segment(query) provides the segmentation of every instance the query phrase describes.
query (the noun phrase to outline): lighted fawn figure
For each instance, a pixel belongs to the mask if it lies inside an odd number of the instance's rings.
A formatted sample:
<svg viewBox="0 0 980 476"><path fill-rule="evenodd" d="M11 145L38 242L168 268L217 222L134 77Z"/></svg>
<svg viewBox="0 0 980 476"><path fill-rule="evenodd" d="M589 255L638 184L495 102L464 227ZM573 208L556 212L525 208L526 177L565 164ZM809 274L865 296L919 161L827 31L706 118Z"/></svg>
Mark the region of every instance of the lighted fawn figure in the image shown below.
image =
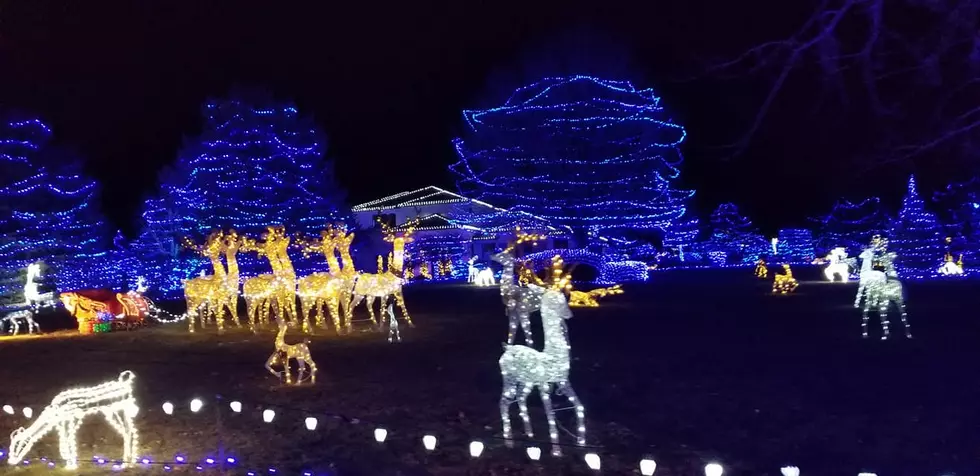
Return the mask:
<svg viewBox="0 0 980 476"><path fill-rule="evenodd" d="M188 240L185 240L185 246L196 251L209 259L213 267L214 275L204 275L183 281L185 298L187 307L186 314L189 331L195 333L195 317L199 320L202 326L206 323L209 313L223 314L222 305L226 299L227 289L226 281L227 273L220 257L225 245L223 233L219 231L213 231L207 238L204 244L200 246L196 245ZM219 318L219 332L224 328Z"/></svg>
<svg viewBox="0 0 980 476"><path fill-rule="evenodd" d="M792 275L792 271L789 264L783 264L783 274L775 274L772 290L773 293L787 294L793 292L798 287L798 283Z"/></svg>
<svg viewBox="0 0 980 476"><path fill-rule="evenodd" d="M768 269L766 261L761 258L756 262L754 273L757 278L764 279L768 278Z"/></svg>
<svg viewBox="0 0 980 476"><path fill-rule="evenodd" d="M862 251L859 255L861 261L858 288L854 303L854 308L861 308L862 299L865 299L869 285L883 285L887 278L884 272L874 269L874 261L875 255L873 247L868 247Z"/></svg>
<svg viewBox="0 0 980 476"><path fill-rule="evenodd" d="M488 268L484 268L477 273L475 281L474 281L476 285L481 286L492 286L496 284L496 281L492 269Z"/></svg>
<svg viewBox="0 0 980 476"><path fill-rule="evenodd" d="M894 261L896 254L892 252L886 252L880 258L886 280L872 280L867 283L865 301L862 316L862 337L868 337L868 328L869 312L872 308L877 309L882 327L881 339L886 341L890 336L888 313L892 303L899 314L907 338L912 338L905 305L903 287L894 268Z"/></svg>
<svg viewBox="0 0 980 476"><path fill-rule="evenodd" d="M321 253L325 256L330 272L315 272L301 278L297 282L297 291L302 308L301 318L304 332L309 332L312 326L313 312L316 311L316 326L326 328L325 318L328 308L336 330L340 333L342 328L340 318L341 306L346 306L349 299L349 289L345 289L349 281L342 276L342 270L339 262L336 253L343 231L336 230L331 227L323 231L319 240L306 240L298 244L303 248L304 257L314 253Z"/></svg>
<svg viewBox="0 0 980 476"><path fill-rule="evenodd" d="M74 389L61 392L52 401L36 418L28 428L21 427L12 433L8 461L10 465L19 465L36 442L50 432L58 432L60 456L65 461L66 469L76 470L78 466L78 456L76 436L80 425L86 416L97 414L103 415L111 427L123 437L123 464L135 464L138 453L138 432L134 423L138 408L133 392L134 375L130 370L121 373L118 379L92 387Z"/></svg>
<svg viewBox="0 0 980 476"><path fill-rule="evenodd" d="M530 323L530 314L541 306L539 294L529 288L518 285L515 281L514 273L516 259L515 254L517 246L523 243L541 240L543 236L522 233L518 228L517 233L517 240L500 252L490 258L504 266L500 276L500 293L509 322L508 335L508 344L514 344L518 326L523 330L524 340L530 346L534 346Z"/></svg>
<svg viewBox="0 0 980 476"><path fill-rule="evenodd" d="M288 361L295 359L298 366L297 385L302 382L307 366L309 367L311 383L315 383L316 379L317 367L311 356L308 346L310 340L306 339L299 344L285 344L285 335L288 328L295 326L295 322L286 322L281 319L278 321L279 329L274 342L275 350L266 362L265 366L269 372L278 377L283 376L287 385L293 385L292 377ZM275 371L272 366L283 366L283 372Z"/></svg>
<svg viewBox="0 0 980 476"><path fill-rule="evenodd" d="M393 303L388 302L385 306L385 312L388 318L389 327L388 340L389 343L396 342L401 342L401 339L398 321L395 315ZM384 316L382 316L382 326L384 322Z"/></svg>
<svg viewBox="0 0 980 476"><path fill-rule="evenodd" d="M505 344L503 354L499 360L503 383L503 389L499 405L502 421L503 434L508 446L512 446L511 435L510 406L517 402L526 435L530 438L534 436L526 401L534 388L538 389L547 418L553 455L561 455L561 449L558 445L558 431L551 399L552 387L556 388L556 394L566 396L575 409L577 424L577 445L584 445L586 441L585 410L569 382L570 352L565 321L573 315L561 290L542 288L532 284L526 288L534 294L540 305L544 335L544 347L541 352L527 346Z"/></svg>

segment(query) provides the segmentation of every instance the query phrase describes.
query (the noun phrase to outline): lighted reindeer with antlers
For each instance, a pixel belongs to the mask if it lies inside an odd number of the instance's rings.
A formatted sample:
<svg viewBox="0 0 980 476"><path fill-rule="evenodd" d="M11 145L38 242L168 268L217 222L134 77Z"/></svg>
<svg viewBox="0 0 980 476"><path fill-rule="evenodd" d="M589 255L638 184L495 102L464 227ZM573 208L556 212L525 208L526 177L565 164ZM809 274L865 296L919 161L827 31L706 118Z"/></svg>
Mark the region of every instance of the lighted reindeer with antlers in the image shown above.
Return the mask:
<svg viewBox="0 0 980 476"><path fill-rule="evenodd" d="M350 330L353 311L361 301L365 301L372 323L383 326L384 322L384 309L389 299L393 298L409 326L413 326L410 316L405 305L402 290L405 280L401 277L405 257L404 244L411 242L417 220L411 220L400 235L391 227L379 221L386 241L393 244L393 250L386 270L382 271L379 263L379 270L377 274L357 273L353 285L351 301L346 310L346 327ZM381 315L380 325L374 315L374 302L380 299L381 303L380 311Z"/></svg>
<svg viewBox="0 0 980 476"><path fill-rule="evenodd" d="M545 235L524 233L517 227L516 232L516 239L503 250L490 258L503 266L500 279L500 293L509 322L508 339L508 344L513 344L515 340L518 326L523 330L525 343L534 346L530 323L530 314L540 308L540 294L529 288L518 285L515 281L514 273L516 258L517 247L524 243L534 243L544 239Z"/></svg>
<svg viewBox="0 0 980 476"><path fill-rule="evenodd" d="M214 314L218 326L219 332L223 330L223 309L226 301L227 287L227 272L224 265L219 258L226 247L224 233L220 231L213 231L202 245L195 244L191 239L184 238L184 246L201 254L210 260L215 274L184 280L184 291L187 308L186 315L190 332L195 332L195 317L199 320L202 326L206 323L209 314Z"/></svg>
<svg viewBox="0 0 980 476"><path fill-rule="evenodd" d="M349 256L349 247L354 233L347 234L343 228L331 226L321 232L321 239L305 238L297 239L294 245L301 249L305 258L314 253L321 253L325 256L330 272L314 272L297 280L297 291L302 308L300 316L304 332L310 332L313 312L316 309L316 326L326 327L325 315L328 308L337 333L342 332L341 311L345 312L351 295L352 280L345 276L337 257L338 249L342 256Z"/></svg>

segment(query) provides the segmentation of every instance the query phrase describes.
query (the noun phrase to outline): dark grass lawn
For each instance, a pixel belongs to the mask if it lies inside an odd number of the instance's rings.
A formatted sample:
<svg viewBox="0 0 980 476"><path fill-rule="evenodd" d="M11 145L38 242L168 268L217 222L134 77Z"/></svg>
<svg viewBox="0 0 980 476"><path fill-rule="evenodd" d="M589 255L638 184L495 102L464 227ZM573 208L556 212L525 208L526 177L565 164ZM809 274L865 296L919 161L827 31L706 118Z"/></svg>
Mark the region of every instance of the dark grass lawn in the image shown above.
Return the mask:
<svg viewBox="0 0 980 476"><path fill-rule="evenodd" d="M769 296L768 283L751 279L751 269L658 272L648 284L626 286L626 295L609 298L598 309L577 309L569 324L573 358L571 380L587 408L588 443L602 446L603 474L635 474L636 463L645 452L658 460L657 475L697 475L709 460L724 463L727 475L777 475L784 464L798 465L806 475L854 475L863 469L885 475L975 474L980 455L978 359L980 327L974 307L980 285L968 282L906 283L914 340L860 340L859 313L852 306L856 285L819 282L813 269L796 271L804 281L795 295ZM497 290L460 285L416 285L406 290L406 300L417 326L403 329L404 343L390 346L379 333L313 336L311 350L321 372L315 387L283 388L261 367L272 350L272 330L258 336L234 330L219 338L212 329L189 336L183 324L109 335L0 340L0 403L39 408L67 386L100 382L130 368L137 374L142 452L160 462L181 451L191 462L217 456L219 442L240 461L237 474L276 467L280 474L299 474L308 468L321 475L589 474L577 451L569 449L560 461L547 456L532 465L520 449L508 450L498 441L499 358L506 325ZM120 457L121 442L94 416L80 431L79 457ZM236 416L222 404L220 433L217 429L215 396L246 403L246 412ZM8 445L6 434L25 420L0 413L0 448ZM548 434L538 398L531 397L532 417L540 439ZM52 434L31 453L33 457L57 455L56 439ZM471 438L487 443L485 455L474 462L466 451ZM438 450L426 455L419 438L427 432L440 437ZM387 444L373 442L372 431L379 423L390 431ZM201 414L191 414L186 407L193 396L208 402ZM319 414L321 426L314 433L303 429L303 418ZM278 410L274 424L261 423L261 408ZM16 470L1 468L11 474L49 473L33 465ZM177 404L177 414L167 418L160 407L165 400ZM84 464L78 474L101 474L109 470ZM570 427L569 414L558 416ZM347 418L326 418L325 412Z"/></svg>

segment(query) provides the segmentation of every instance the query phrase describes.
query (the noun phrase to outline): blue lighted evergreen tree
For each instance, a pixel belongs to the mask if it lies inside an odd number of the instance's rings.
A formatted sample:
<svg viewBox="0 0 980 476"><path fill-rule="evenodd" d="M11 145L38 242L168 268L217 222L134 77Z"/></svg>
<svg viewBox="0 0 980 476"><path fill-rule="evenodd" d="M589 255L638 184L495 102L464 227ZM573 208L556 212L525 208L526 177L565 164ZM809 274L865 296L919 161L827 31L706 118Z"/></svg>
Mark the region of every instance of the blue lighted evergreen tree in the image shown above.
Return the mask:
<svg viewBox="0 0 980 476"><path fill-rule="evenodd" d="M764 238L748 218L740 214L738 207L732 203L722 203L710 216L711 235L704 247L708 252L725 252L728 263L747 263L754 262L767 252L767 245Z"/></svg>
<svg viewBox="0 0 980 476"><path fill-rule="evenodd" d="M6 304L21 302L24 282L23 269L32 262L44 262L43 272L51 286L61 291L114 286L111 260L108 251L109 234L98 209L97 184L81 174L76 159L50 143L51 130L39 119L0 120L0 167L4 172L0 182L0 232L4 236L0 246L0 261L4 270L2 295Z"/></svg>
<svg viewBox="0 0 980 476"><path fill-rule="evenodd" d="M179 243L183 237L201 237L213 229L234 228L242 233L258 234L268 225L284 225L288 232L316 234L329 223L350 222L343 202L345 195L335 181L332 163L324 158L326 139L309 118L302 117L293 105L272 100L267 94L239 91L229 99L207 101L203 111L205 122L201 135L183 146L176 165L163 177L159 196L146 202L143 213L144 227L135 246L150 264L145 271L152 284L167 292L179 287L180 280L196 273L201 262L180 251ZM252 271L249 257L243 256L243 274Z"/></svg>
<svg viewBox="0 0 980 476"><path fill-rule="evenodd" d="M980 179L975 177L969 181L949 184L945 189L934 194L934 200L948 211L951 222L950 235L960 234L965 240L965 250L958 251L965 251L970 262L974 262L980 250Z"/></svg>
<svg viewBox="0 0 980 476"><path fill-rule="evenodd" d="M892 222L888 235L890 241L889 248L898 254L896 266L902 277L915 278L934 276L944 255L944 235L935 215L925 209L925 203L918 193L914 176L910 176L902 207L897 218Z"/></svg>
<svg viewBox="0 0 980 476"><path fill-rule="evenodd" d="M457 184L462 194L517 212L526 212L572 228L581 236L614 236L620 231L663 228L674 241L681 235L671 234L670 229L681 223L689 225L689 217L685 216L686 206L694 192L679 189L676 183L682 158L679 148L686 135L684 128L674 122L651 89L637 89L631 83L578 75L546 78L516 90L500 107L463 111L468 133L454 141L459 161L450 167L459 177Z"/></svg>
<svg viewBox="0 0 980 476"><path fill-rule="evenodd" d="M837 201L828 215L813 219L816 224L816 237L813 243L818 253L825 253L836 247L845 247L851 256L856 256L862 249L866 247L874 234L883 232L887 219L880 205L880 201L876 196L856 203L841 199Z"/></svg>

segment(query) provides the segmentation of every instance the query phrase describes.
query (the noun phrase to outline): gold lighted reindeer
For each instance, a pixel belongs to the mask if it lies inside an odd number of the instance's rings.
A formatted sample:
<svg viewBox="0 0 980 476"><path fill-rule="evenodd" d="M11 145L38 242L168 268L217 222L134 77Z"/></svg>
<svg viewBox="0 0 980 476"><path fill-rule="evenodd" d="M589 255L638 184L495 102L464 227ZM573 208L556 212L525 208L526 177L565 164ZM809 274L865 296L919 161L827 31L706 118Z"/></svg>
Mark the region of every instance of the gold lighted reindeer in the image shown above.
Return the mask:
<svg viewBox="0 0 980 476"><path fill-rule="evenodd" d="M316 325L320 327L326 327L325 316L328 308L336 330L340 333L343 328L340 319L342 307L345 312L349 302L352 283L344 274L337 257L336 253L341 246L341 255L349 255L349 247L353 234L347 234L340 228L329 227L322 232L319 240L310 238L297 240L295 245L301 248L305 257L315 253L322 253L327 261L329 272L315 272L301 278L297 281L297 292L302 307L300 316L304 332L310 332L313 311L317 310Z"/></svg>
<svg viewBox="0 0 980 476"><path fill-rule="evenodd" d="M289 313L295 313L295 273L286 255L285 260L281 257L289 243L284 230L280 227L268 226L260 241L247 237L242 238L241 250L255 253L268 259L273 272L252 277L245 281L242 288L251 327L253 331L257 330L257 325L267 323L274 304L280 320L288 320Z"/></svg>
<svg viewBox="0 0 980 476"><path fill-rule="evenodd" d="M307 366L309 366L311 383L315 383L316 379L317 367L311 356L308 346L310 340L306 339L299 344L285 344L285 335L288 327L295 326L295 322L286 322L280 318L278 332L274 342L275 350L266 362L265 366L269 372L278 377L284 374L286 385L292 385L293 381L289 366L289 360L296 359L298 366L297 385L301 383ZM283 370L282 374L272 368L276 365L283 365Z"/></svg>
<svg viewBox="0 0 980 476"><path fill-rule="evenodd" d="M225 267L221 262L220 257L225 245L223 232L214 231L207 238L203 245L198 245L185 238L184 245L208 258L212 264L214 274L183 280L185 299L187 307L186 316L190 332L195 332L195 318L197 317L203 327L209 313L214 313L218 325L219 333L223 328L223 305L225 300L227 275Z"/></svg>

